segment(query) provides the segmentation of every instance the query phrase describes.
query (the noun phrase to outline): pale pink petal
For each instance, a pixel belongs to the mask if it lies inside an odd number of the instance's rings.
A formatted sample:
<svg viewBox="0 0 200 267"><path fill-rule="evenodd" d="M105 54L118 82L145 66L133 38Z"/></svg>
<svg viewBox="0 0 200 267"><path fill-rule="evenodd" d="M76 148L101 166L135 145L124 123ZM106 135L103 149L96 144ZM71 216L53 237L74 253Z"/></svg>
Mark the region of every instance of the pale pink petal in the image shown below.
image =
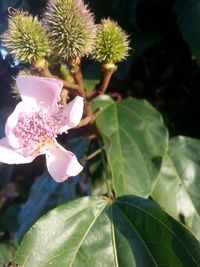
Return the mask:
<svg viewBox="0 0 200 267"><path fill-rule="evenodd" d="M18 103L15 109L8 118L5 125L5 134L7 138L10 145L14 148L18 148L19 146L19 139L14 136L13 131L16 126L18 122L18 119L19 113L27 112L31 112L31 106L26 103L27 102L22 101Z"/></svg>
<svg viewBox="0 0 200 267"><path fill-rule="evenodd" d="M60 131L63 132L67 131L68 129L73 128L78 125L82 117L83 113L84 102L82 97L78 96L76 96L64 109L62 114L63 118L63 122L62 120L63 125L61 125Z"/></svg>
<svg viewBox="0 0 200 267"><path fill-rule="evenodd" d="M8 164L20 164L29 163L33 161L35 157L33 156L31 156L25 157L16 152L16 150L11 147L8 142L6 137L0 139L0 162Z"/></svg>
<svg viewBox="0 0 200 267"><path fill-rule="evenodd" d="M59 144L55 143L46 153L47 167L48 170L53 179L57 182L63 182L69 177L78 175L82 170L83 168L79 163L75 155L71 152L66 150L61 146Z"/></svg>
<svg viewBox="0 0 200 267"><path fill-rule="evenodd" d="M19 75L16 80L16 84L20 92L20 94L23 100L35 105L43 105L51 107L55 106L58 101L59 101L60 97L60 93L63 86L62 82L56 79L52 78L41 77L25 75Z"/></svg>

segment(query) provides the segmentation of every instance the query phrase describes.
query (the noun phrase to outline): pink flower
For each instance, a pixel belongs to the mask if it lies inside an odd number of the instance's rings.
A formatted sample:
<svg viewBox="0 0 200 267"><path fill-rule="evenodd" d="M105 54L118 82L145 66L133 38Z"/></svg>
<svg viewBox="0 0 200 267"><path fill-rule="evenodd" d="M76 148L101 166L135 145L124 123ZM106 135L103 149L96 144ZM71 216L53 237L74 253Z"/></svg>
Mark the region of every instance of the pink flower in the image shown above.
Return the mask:
<svg viewBox="0 0 200 267"><path fill-rule="evenodd" d="M74 176L81 172L83 168L79 163L75 155L71 152L66 150L56 142L57 135L67 131L67 130L76 126L80 122L83 112L83 98L78 96L65 107L60 106L57 104L60 98L60 93L63 85L61 81L53 78L48 78L29 76L18 76L16 82L16 83L21 95L22 101L18 103L13 113L8 118L5 127L5 137L0 140L0 162L10 164L31 163L35 157L42 154L46 154L47 167L52 178L58 182L64 182L69 176Z"/></svg>

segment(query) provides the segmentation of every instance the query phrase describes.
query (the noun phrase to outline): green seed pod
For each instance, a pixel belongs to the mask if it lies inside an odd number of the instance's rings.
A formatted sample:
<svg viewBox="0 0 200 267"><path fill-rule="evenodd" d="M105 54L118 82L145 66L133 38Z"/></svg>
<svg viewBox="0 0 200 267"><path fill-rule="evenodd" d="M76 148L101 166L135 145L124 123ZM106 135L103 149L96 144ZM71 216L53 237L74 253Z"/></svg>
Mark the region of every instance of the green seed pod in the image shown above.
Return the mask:
<svg viewBox="0 0 200 267"><path fill-rule="evenodd" d="M119 27L117 23L109 19L103 19L100 24L97 31L96 44L96 46L92 55L92 58L102 63L109 63L111 64L119 62L125 59L128 55L129 48L129 44L128 35Z"/></svg>
<svg viewBox="0 0 200 267"><path fill-rule="evenodd" d="M9 17L8 25L8 29L2 36L3 44L6 49L13 55L14 59L27 63L34 63L40 60L46 56L50 54L49 42L47 34L43 28L42 24L38 21L37 17L32 17L31 15L27 16L22 13L16 13L16 15Z"/></svg>
<svg viewBox="0 0 200 267"><path fill-rule="evenodd" d="M56 53L63 58L68 60L72 60L82 56L89 55L92 51L94 47L95 38L96 34L96 26L94 23L93 15L88 8L88 6L84 4L82 0L50 0L44 16L44 22L47 27L52 45Z"/></svg>

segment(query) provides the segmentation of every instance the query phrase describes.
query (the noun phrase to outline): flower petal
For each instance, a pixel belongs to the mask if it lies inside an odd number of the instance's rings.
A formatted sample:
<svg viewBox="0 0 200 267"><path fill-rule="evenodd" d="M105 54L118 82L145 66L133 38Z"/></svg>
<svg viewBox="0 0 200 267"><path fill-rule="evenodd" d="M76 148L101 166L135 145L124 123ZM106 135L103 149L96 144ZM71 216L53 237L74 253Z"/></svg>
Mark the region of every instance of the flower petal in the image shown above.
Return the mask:
<svg viewBox="0 0 200 267"><path fill-rule="evenodd" d="M20 164L29 163L33 161L35 157L33 156L31 156L25 157L16 152L16 150L11 147L8 142L6 137L0 139L0 162L8 164Z"/></svg>
<svg viewBox="0 0 200 267"><path fill-rule="evenodd" d="M71 152L64 149L63 147L56 143L54 143L50 149L46 154L47 166L47 168L50 174L55 181L59 182L63 182L69 177L78 175L82 170L83 168L79 163L75 155Z"/></svg>
<svg viewBox="0 0 200 267"><path fill-rule="evenodd" d="M56 79L52 78L41 77L26 75L19 75L16 80L16 84L20 92L20 94L22 98L22 100L26 101L34 105L40 105L42 104L51 107L55 105L59 101L60 97L60 93L63 86L62 82Z"/></svg>
<svg viewBox="0 0 200 267"><path fill-rule="evenodd" d="M83 113L84 102L82 97L78 96L76 96L63 110L62 116L63 118L63 124L60 129L61 132L64 132L71 128L72 128L78 125L82 117Z"/></svg>
<svg viewBox="0 0 200 267"><path fill-rule="evenodd" d="M8 118L5 125L5 134L7 138L10 145L11 146L14 148L18 148L19 146L18 137L17 139L13 133L13 131L16 126L18 122L18 119L19 113L23 112L27 112L31 111L31 106L26 103L27 102L22 101L20 102L19 102L15 108L15 109Z"/></svg>

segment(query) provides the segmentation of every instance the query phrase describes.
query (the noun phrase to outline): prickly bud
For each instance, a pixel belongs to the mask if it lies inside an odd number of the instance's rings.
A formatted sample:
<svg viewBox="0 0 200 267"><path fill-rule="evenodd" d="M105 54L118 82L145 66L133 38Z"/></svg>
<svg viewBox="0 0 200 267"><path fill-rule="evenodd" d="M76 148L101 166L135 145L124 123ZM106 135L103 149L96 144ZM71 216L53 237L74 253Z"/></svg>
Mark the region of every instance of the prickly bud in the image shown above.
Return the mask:
<svg viewBox="0 0 200 267"><path fill-rule="evenodd" d="M8 30L2 35L3 43L4 47L13 55L14 59L27 63L34 63L46 56L50 53L49 43L47 35L42 25L37 18L30 15L28 16L21 13L16 13L16 15L9 17Z"/></svg>
<svg viewBox="0 0 200 267"><path fill-rule="evenodd" d="M121 61L125 59L128 55L129 48L129 44L128 35L119 27L117 23L109 19L103 19L100 24L97 31L96 44L96 46L92 55L92 58L102 63L116 63Z"/></svg>
<svg viewBox="0 0 200 267"><path fill-rule="evenodd" d="M84 56L90 54L94 47L94 43L96 34L96 25L95 27L93 16L88 7L82 0L50 0L44 17L44 22L48 29L49 34L52 45L57 54L62 57L66 59L73 59Z"/></svg>

